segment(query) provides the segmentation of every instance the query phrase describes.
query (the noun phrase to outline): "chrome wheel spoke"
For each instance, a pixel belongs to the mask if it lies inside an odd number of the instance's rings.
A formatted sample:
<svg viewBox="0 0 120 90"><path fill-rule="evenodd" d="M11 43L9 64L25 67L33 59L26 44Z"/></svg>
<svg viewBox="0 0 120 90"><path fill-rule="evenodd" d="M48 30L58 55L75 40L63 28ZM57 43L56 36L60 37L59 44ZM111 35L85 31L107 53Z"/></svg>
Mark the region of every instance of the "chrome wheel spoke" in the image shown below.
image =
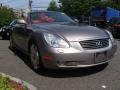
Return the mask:
<svg viewBox="0 0 120 90"><path fill-rule="evenodd" d="M36 46L34 45L32 45L31 48L31 62L33 66L34 69L38 69L39 67L39 53Z"/></svg>

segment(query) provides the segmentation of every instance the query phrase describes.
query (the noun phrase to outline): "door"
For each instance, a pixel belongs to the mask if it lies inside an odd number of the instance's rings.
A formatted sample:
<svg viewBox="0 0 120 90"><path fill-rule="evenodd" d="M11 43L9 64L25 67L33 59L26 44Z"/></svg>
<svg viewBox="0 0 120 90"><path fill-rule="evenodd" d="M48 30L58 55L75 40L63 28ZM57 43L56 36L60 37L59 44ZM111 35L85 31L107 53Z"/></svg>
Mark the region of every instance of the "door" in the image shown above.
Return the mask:
<svg viewBox="0 0 120 90"><path fill-rule="evenodd" d="M27 27L23 26L22 26L18 29L20 29L19 32L19 41L20 43L19 44L21 48L25 51L27 51L28 47L28 43L30 31L30 28L29 30L27 25Z"/></svg>
<svg viewBox="0 0 120 90"><path fill-rule="evenodd" d="M24 43L26 43L26 37L27 37L27 33L25 29L25 25L24 24L17 23L14 25L14 28L13 28L13 33L12 33L13 35L12 36L13 36L13 38L16 45L17 45L17 47L24 50L24 46L26 45ZM25 42L23 43L23 42Z"/></svg>
<svg viewBox="0 0 120 90"><path fill-rule="evenodd" d="M13 25L12 31L13 29L12 33L12 37L16 46L19 47L20 45L20 37L19 39L20 35L20 30L21 32L20 26L17 22L15 25Z"/></svg>

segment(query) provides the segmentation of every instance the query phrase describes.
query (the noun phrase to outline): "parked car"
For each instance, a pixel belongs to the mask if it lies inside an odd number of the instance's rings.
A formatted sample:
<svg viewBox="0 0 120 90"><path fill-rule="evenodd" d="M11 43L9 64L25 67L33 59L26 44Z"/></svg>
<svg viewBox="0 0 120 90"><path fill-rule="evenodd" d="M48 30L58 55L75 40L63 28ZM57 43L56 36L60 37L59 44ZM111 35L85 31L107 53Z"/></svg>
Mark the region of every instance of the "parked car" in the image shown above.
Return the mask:
<svg viewBox="0 0 120 90"><path fill-rule="evenodd" d="M2 27L1 30L1 36L3 40L9 39L10 35L10 29L9 28L11 27L7 26L4 26L6 27Z"/></svg>
<svg viewBox="0 0 120 90"><path fill-rule="evenodd" d="M10 37L10 33L12 29L12 24L13 26L16 22L16 20L13 20L10 24L9 26L5 26L1 28L0 32L0 36L1 36L3 40L8 40Z"/></svg>
<svg viewBox="0 0 120 90"><path fill-rule="evenodd" d="M83 16L78 15L76 16L70 16L73 20L82 24L90 24L89 17L84 16L82 15Z"/></svg>
<svg viewBox="0 0 120 90"><path fill-rule="evenodd" d="M111 19L109 23L111 31L113 35L114 36L118 36L116 37L120 36L120 17L115 17Z"/></svg>
<svg viewBox="0 0 120 90"><path fill-rule="evenodd" d="M0 28L0 37L2 33L2 28Z"/></svg>
<svg viewBox="0 0 120 90"><path fill-rule="evenodd" d="M34 70L38 70L44 67L46 68L57 69L68 69L88 67L100 65L104 64L109 62L109 61L114 55L116 51L116 43L110 32L106 30L103 30L99 28L91 26L84 25L80 25L75 22L69 17L65 14L61 12L47 11L33 11L27 14L27 20L19 19L17 20L16 24L13 25L13 29L11 33L10 40L10 46L12 49L16 48L20 50L24 53L30 56L31 63Z"/></svg>

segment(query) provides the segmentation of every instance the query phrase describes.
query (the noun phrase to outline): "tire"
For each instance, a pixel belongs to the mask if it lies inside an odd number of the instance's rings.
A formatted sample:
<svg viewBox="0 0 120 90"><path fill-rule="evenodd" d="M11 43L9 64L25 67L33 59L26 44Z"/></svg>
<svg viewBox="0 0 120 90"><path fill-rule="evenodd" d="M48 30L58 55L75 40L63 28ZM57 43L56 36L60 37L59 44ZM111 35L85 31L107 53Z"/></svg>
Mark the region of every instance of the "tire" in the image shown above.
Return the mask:
<svg viewBox="0 0 120 90"><path fill-rule="evenodd" d="M33 42L30 46L30 57L32 68L36 71L38 71L43 69L43 65L40 57L40 53L36 44L34 43Z"/></svg>

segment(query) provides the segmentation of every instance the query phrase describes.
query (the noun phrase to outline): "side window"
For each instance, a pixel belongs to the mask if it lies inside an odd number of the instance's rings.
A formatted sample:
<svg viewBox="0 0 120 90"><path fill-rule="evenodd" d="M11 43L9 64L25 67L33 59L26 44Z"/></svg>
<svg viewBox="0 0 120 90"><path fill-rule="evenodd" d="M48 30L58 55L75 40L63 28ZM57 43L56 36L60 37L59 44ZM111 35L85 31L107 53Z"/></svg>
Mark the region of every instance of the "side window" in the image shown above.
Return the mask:
<svg viewBox="0 0 120 90"><path fill-rule="evenodd" d="M10 24L10 26L13 26L17 23L15 19L14 22L13 20Z"/></svg>
<svg viewBox="0 0 120 90"><path fill-rule="evenodd" d="M19 27L21 25L16 21L18 20L15 20L9 25L15 27Z"/></svg>

